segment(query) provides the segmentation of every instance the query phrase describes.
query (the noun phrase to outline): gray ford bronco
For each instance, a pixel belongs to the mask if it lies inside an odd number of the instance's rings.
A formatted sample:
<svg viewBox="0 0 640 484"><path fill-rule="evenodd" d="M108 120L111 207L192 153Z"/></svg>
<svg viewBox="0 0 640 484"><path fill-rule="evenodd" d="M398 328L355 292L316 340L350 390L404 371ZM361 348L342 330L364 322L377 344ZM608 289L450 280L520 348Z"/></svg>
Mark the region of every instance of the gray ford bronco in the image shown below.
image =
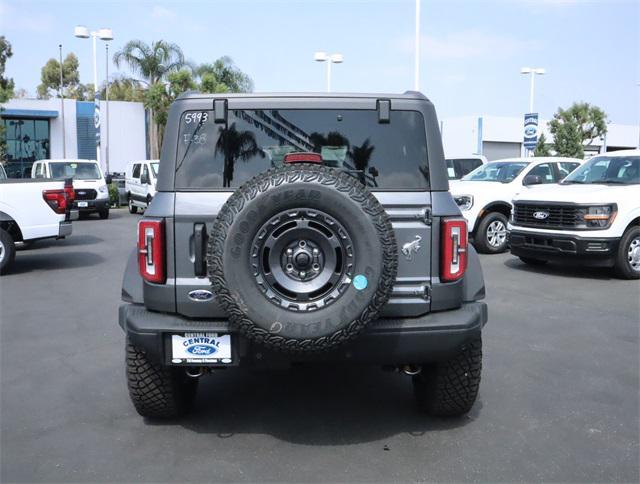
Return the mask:
<svg viewBox="0 0 640 484"><path fill-rule="evenodd" d="M126 334L126 371L130 396L139 414L149 417L172 417L184 413L193 401L200 376L243 366L268 368L311 361L332 363L377 364L412 376L418 407L434 416L456 416L469 412L478 394L481 370L481 331L487 319L482 272L477 255L467 241L466 223L448 190L448 178L434 105L420 93L408 92L402 95L184 94L171 107L163 142L156 195L138 226L138 246L130 257L124 276L119 322Z"/></svg>

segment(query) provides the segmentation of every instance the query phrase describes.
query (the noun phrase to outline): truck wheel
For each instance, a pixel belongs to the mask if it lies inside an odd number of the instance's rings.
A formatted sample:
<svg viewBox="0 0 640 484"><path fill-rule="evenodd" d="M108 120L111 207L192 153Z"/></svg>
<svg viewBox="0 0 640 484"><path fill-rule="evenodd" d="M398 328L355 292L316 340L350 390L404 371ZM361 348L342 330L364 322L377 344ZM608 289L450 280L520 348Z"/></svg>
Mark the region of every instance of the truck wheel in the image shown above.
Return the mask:
<svg viewBox="0 0 640 484"><path fill-rule="evenodd" d="M624 279L640 279L640 226L634 226L627 229L620 240L614 270L617 276Z"/></svg>
<svg viewBox="0 0 640 484"><path fill-rule="evenodd" d="M138 209L137 206L134 205L131 196L129 196L128 201L128 205L129 213L132 214L136 214Z"/></svg>
<svg viewBox="0 0 640 484"><path fill-rule="evenodd" d="M483 218L479 224L474 237L474 244L478 252L489 254L497 254L505 251L507 247L507 217L501 213L497 212L491 212Z"/></svg>
<svg viewBox="0 0 640 484"><path fill-rule="evenodd" d="M108 208L99 211L99 215L100 219L108 219L109 217L109 210Z"/></svg>
<svg viewBox="0 0 640 484"><path fill-rule="evenodd" d="M481 377L482 359L482 343L480 337L465 345L458 354L449 360L429 366L425 366L420 374L413 376L413 382L414 392L419 408L430 415L443 417L460 416L469 412L477 397Z"/></svg>
<svg viewBox="0 0 640 484"><path fill-rule="evenodd" d="M546 260L541 259L526 257L519 257L521 261L525 263L526 264L534 266L541 266L546 264L549 262Z"/></svg>
<svg viewBox="0 0 640 484"><path fill-rule="evenodd" d="M197 389L198 380L187 376L182 368L163 366L148 359L145 352L133 345L127 339L126 348L126 371L130 398L138 413L143 417L160 418L176 417L185 413L190 407L194 399Z"/></svg>
<svg viewBox="0 0 640 484"><path fill-rule="evenodd" d="M14 262L16 250L15 243L12 236L8 232L3 229L0 229L0 274L5 274Z"/></svg>
<svg viewBox="0 0 640 484"><path fill-rule="evenodd" d="M378 314L389 298L396 278L398 251L392 226L385 211L373 194L353 176L325 166L297 164L270 170L255 177L237 190L220 210L209 237L207 264L213 290L233 325L251 340L273 349L290 352L314 352L328 350L356 337Z"/></svg>

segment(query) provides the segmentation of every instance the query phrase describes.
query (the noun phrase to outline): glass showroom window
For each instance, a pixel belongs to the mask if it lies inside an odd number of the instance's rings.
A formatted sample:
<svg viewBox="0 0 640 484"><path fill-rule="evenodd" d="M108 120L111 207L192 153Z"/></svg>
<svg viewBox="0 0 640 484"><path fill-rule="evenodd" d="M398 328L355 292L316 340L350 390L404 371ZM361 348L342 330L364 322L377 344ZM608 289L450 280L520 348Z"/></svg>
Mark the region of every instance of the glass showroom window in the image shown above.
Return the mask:
<svg viewBox="0 0 640 484"><path fill-rule="evenodd" d="M48 158L50 151L50 134L49 119L3 118L2 121L4 125L6 138L7 162L5 168L9 177L14 178L27 178L31 176L31 167L34 161Z"/></svg>

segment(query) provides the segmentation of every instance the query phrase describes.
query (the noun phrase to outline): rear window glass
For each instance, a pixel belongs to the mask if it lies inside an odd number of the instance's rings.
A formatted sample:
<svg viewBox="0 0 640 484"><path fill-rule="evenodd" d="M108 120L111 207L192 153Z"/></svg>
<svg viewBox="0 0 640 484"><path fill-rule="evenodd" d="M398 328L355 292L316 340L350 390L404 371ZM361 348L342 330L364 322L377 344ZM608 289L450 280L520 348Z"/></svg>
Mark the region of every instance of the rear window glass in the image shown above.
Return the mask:
<svg viewBox="0 0 640 484"><path fill-rule="evenodd" d="M177 189L221 189L238 187L260 172L282 165L285 154L295 152L314 152L320 154L325 165L346 171L373 189L428 189L428 166L425 128L422 114L414 111L391 111L389 123L379 123L377 110L229 110L227 124L214 123L213 111L192 111L184 113L181 119L178 143L175 184Z"/></svg>

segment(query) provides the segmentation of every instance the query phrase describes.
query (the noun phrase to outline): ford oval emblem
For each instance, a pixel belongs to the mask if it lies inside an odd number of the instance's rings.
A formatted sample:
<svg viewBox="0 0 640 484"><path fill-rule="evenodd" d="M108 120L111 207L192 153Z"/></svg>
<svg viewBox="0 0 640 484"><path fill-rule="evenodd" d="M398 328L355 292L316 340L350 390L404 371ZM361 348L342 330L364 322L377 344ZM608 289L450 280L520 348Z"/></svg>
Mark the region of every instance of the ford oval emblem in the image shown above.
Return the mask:
<svg viewBox="0 0 640 484"><path fill-rule="evenodd" d="M199 302L208 301L213 298L213 293L207 290L197 289L198 290L193 290L188 293L188 297L193 301Z"/></svg>
<svg viewBox="0 0 640 484"><path fill-rule="evenodd" d="M525 128L525 135L528 137L533 137L536 135L537 129L535 126L530 126Z"/></svg>
<svg viewBox="0 0 640 484"><path fill-rule="evenodd" d="M199 356L208 356L214 354L217 350L216 346L209 344L197 344L186 347L186 351L194 355Z"/></svg>
<svg viewBox="0 0 640 484"><path fill-rule="evenodd" d="M549 214L548 212L541 211L537 211L533 213L533 217L536 219L540 220L544 220L548 218Z"/></svg>

